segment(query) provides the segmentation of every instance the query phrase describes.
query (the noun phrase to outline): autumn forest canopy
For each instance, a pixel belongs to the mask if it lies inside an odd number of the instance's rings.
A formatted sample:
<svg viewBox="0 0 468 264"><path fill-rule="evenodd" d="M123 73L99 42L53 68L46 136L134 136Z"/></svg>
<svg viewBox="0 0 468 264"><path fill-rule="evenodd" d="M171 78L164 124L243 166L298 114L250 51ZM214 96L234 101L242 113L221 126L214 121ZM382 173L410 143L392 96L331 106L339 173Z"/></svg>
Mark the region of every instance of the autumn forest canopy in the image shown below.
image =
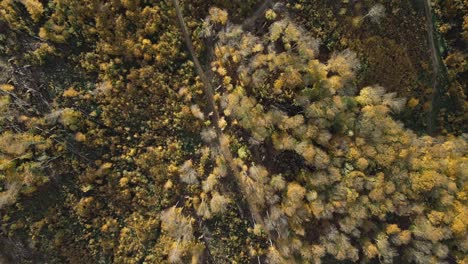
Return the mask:
<svg viewBox="0 0 468 264"><path fill-rule="evenodd" d="M0 263L201 263L267 263L271 264L316 263L468 263L468 136L467 132L468 28L468 0L315 0L231 0L0 0Z"/></svg>

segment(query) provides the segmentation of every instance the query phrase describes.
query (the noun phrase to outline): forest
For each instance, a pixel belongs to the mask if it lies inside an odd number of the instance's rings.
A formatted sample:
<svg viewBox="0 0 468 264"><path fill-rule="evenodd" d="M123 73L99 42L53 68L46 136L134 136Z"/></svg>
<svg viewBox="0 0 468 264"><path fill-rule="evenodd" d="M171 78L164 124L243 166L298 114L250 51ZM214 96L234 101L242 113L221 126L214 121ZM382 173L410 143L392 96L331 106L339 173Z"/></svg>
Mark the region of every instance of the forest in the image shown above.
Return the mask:
<svg viewBox="0 0 468 264"><path fill-rule="evenodd" d="M0 264L73 264L94 263L151 264L155 263L216 264L373 263L468 264L468 0L70 0L0 0Z"/></svg>

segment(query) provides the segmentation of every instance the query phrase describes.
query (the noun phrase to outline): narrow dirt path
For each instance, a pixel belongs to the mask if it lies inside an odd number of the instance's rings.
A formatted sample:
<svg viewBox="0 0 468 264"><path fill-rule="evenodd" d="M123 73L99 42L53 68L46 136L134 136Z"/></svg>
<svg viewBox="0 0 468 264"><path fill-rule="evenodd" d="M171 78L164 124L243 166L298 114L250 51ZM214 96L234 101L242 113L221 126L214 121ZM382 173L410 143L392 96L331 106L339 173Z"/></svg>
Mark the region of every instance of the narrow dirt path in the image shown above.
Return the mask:
<svg viewBox="0 0 468 264"><path fill-rule="evenodd" d="M436 121L439 109L439 101L441 93L440 83L441 61L439 52L437 49L434 34L435 29L432 20L432 12L430 2L430 0L423 0L424 4L424 11L426 19L426 26L428 35L428 39L431 56L433 77L432 78L432 87L433 91L431 97L431 106L430 111L427 122L428 126L428 133L432 135L436 130Z"/></svg>
<svg viewBox="0 0 468 264"><path fill-rule="evenodd" d="M184 39L185 43L188 48L196 69L196 71L200 78L203 84L205 98L208 104L208 109L212 114L213 127L215 128L217 136L218 146L222 155L229 166L230 172L229 177L233 179L246 201L249 208L248 208L253 218L255 223L265 226L264 222L259 209L249 193L240 176L241 175L238 167L234 161L233 156L228 145L225 144L223 138L226 137L218 125L219 124L220 116L214 100L214 90L211 82L205 73L201 64L197 56L189 33L184 20L182 12L179 5L178 0L172 0L176 11L178 20ZM272 1L267 0L266 3L259 8L256 13L268 7L268 2ZM270 241L274 242L273 235L268 234Z"/></svg>

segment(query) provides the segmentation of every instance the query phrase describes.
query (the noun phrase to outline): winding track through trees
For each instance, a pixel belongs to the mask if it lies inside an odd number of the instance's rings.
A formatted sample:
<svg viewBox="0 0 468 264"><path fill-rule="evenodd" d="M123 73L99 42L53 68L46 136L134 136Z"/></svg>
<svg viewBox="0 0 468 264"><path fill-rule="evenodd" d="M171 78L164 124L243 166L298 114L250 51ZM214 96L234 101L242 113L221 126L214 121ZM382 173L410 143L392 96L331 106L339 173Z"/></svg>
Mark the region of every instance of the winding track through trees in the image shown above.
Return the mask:
<svg viewBox="0 0 468 264"><path fill-rule="evenodd" d="M223 139L227 137L220 128L219 125L220 116L214 100L214 89L201 64L197 56L188 30L179 4L177 0L172 0L175 8L179 25L186 45L194 63L196 71L200 78L203 84L203 89L205 98L208 104L208 109L212 116L213 126L215 129L217 136L217 141L220 152L229 166L230 172L228 175L233 179L246 201L255 223L265 226L264 222L259 209L249 193L241 178L241 174L237 165L234 161L233 157L228 145L224 143ZM248 26L256 20L271 4L271 0L266 0L248 21L251 21L244 25ZM273 235L267 231L267 234L271 244L275 242Z"/></svg>
<svg viewBox="0 0 468 264"><path fill-rule="evenodd" d="M426 25L427 29L429 46L431 55L432 65L432 87L433 91L431 97L431 106L427 121L428 125L428 134L434 134L436 129L435 124L437 117L439 109L439 100L442 93L441 80L441 68L442 62L440 58L440 54L436 47L436 41L434 35L435 28L433 24L431 7L430 0L422 0L424 7L424 11L426 19Z"/></svg>

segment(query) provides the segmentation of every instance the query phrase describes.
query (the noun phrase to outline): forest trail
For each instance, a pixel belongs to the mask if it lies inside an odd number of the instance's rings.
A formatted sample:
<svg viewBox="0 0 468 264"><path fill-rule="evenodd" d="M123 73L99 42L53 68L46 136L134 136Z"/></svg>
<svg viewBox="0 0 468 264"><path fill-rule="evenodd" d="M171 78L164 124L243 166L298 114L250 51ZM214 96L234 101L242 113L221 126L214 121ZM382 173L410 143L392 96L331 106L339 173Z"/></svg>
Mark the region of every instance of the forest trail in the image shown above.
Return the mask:
<svg viewBox="0 0 468 264"><path fill-rule="evenodd" d="M179 5L178 0L172 0L175 8L179 25L187 47L194 63L196 71L200 78L203 84L203 89L209 112L212 113L213 128L215 129L217 136L218 146L222 155L229 166L231 176L245 199L247 203L249 211L250 212L255 223L265 226L264 222L259 210L256 205L255 201L253 201L240 177L241 174L235 162L228 145L224 143L226 137L218 124L219 124L220 116L214 100L214 89L197 56L189 33ZM264 4L260 6L251 18L255 21L258 15L254 15L268 7L271 0L266 0ZM273 236L267 232L271 243L273 243Z"/></svg>
<svg viewBox="0 0 468 264"><path fill-rule="evenodd" d="M427 29L429 46L431 55L433 77L432 82L432 87L433 91L431 97L431 106L430 111L427 122L428 126L428 134L435 134L435 126L437 115L439 108L439 100L441 93L440 81L439 77L441 68L440 67L441 64L440 55L436 47L436 41L434 37L434 31L435 29L433 24L432 13L430 2L430 0L423 0L424 6L424 11L426 19L426 25Z"/></svg>

